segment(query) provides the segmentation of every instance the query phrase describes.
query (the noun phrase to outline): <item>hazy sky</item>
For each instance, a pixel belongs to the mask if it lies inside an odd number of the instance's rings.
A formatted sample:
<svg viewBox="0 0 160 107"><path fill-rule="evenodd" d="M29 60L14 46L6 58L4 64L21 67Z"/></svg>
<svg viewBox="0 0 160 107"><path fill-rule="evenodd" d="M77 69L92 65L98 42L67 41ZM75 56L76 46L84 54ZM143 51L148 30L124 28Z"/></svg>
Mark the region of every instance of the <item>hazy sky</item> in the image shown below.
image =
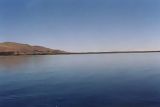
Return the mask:
<svg viewBox="0 0 160 107"><path fill-rule="evenodd" d="M10 41L24 43L29 43L29 44L46 46L52 48L61 49L69 51L100 51L123 50L150 50L160 49L160 0L0 0L0 41Z"/></svg>

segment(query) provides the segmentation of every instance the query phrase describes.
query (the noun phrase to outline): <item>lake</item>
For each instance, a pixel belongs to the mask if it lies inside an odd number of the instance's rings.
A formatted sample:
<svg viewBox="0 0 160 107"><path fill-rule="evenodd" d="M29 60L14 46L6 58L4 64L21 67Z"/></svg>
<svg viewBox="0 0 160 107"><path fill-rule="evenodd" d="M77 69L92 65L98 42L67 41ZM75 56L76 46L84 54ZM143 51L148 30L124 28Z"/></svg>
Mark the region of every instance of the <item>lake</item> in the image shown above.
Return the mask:
<svg viewBox="0 0 160 107"><path fill-rule="evenodd" d="M31 56L1 56L0 59L0 107L160 107L160 53L149 53L129 54L110 54L88 55L58 55Z"/></svg>

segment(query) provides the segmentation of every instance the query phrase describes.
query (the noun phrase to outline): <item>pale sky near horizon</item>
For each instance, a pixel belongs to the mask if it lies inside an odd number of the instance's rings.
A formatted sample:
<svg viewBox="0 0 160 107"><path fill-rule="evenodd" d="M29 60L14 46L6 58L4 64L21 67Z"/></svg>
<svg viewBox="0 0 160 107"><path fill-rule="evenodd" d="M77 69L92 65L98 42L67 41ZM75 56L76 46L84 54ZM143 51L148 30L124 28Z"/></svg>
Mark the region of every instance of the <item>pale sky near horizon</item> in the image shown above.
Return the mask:
<svg viewBox="0 0 160 107"><path fill-rule="evenodd" d="M8 41L13 42L26 43L36 45L40 45L52 48L60 49L68 51L104 51L127 50L160 50L160 0L0 0L0 42Z"/></svg>

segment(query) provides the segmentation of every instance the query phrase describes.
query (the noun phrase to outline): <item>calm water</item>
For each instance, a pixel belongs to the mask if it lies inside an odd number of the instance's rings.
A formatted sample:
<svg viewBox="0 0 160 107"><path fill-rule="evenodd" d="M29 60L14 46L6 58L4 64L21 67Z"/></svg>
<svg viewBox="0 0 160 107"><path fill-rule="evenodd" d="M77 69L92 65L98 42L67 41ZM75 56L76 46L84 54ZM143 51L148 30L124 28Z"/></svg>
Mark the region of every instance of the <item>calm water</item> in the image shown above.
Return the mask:
<svg viewBox="0 0 160 107"><path fill-rule="evenodd" d="M146 54L114 54L92 55L79 55L45 56L12 56L0 57L0 107L160 107L160 53L150 53Z"/></svg>

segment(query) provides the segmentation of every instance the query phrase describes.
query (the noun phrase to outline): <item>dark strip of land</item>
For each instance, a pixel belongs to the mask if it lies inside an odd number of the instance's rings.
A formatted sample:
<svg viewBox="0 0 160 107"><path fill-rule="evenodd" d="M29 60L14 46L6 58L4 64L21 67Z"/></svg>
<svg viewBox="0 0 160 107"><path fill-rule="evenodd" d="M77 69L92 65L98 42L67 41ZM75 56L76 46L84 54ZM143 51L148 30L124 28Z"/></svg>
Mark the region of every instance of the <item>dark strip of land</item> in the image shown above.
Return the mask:
<svg viewBox="0 0 160 107"><path fill-rule="evenodd" d="M49 53L41 54L14 54L14 52L0 52L0 56L10 56L25 55L67 55L82 54L113 54L128 53L160 53L160 51L110 51L108 52L72 52L58 53L53 53L47 54Z"/></svg>
<svg viewBox="0 0 160 107"><path fill-rule="evenodd" d="M125 53L160 53L160 51L110 51L108 52L75 52L71 53L73 52L69 53L62 53L65 54L112 54Z"/></svg>

